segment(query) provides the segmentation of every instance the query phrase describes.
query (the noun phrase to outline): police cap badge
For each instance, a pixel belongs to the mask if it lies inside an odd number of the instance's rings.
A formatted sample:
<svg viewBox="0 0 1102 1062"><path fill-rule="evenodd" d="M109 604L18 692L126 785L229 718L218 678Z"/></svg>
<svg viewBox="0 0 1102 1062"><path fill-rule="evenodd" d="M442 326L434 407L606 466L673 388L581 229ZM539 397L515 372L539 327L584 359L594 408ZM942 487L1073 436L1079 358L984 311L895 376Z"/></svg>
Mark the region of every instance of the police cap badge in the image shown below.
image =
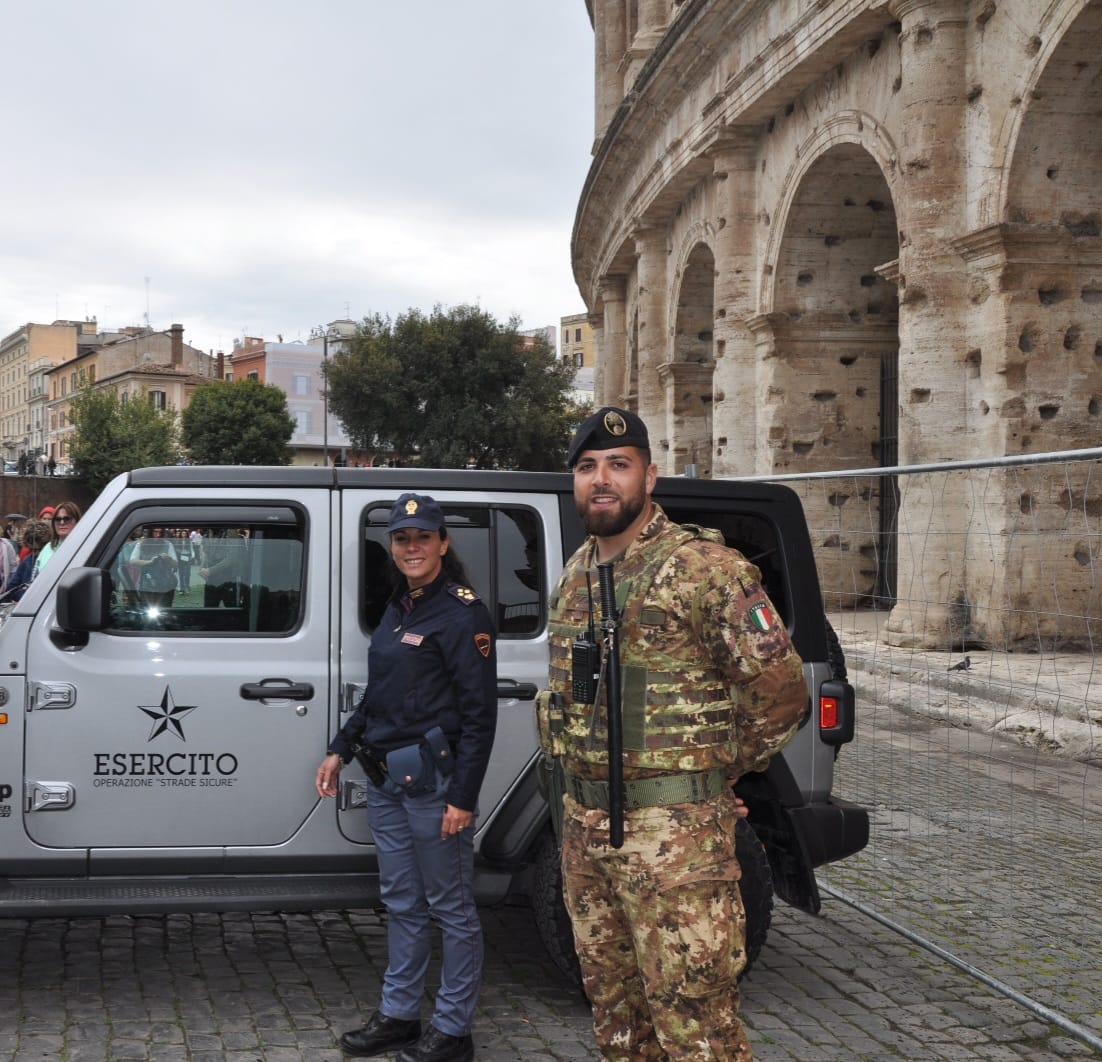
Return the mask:
<svg viewBox="0 0 1102 1062"><path fill-rule="evenodd" d="M388 533L410 527L431 531L440 529L445 523L443 514L437 502L430 496L413 493L405 493L398 498L391 509L387 527Z"/></svg>

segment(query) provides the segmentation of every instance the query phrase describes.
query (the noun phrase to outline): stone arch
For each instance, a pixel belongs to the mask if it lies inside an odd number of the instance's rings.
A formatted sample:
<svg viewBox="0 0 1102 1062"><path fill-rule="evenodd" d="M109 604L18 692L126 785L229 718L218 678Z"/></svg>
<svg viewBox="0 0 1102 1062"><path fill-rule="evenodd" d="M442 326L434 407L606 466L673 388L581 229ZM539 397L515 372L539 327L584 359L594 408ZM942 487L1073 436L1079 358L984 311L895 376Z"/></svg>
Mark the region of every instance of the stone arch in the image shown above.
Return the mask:
<svg viewBox="0 0 1102 1062"><path fill-rule="evenodd" d="M818 138L820 150L808 154L794 170L772 233L775 250L768 277L766 313L758 332L768 376L764 385L772 399L765 427L774 470L807 471L894 466L898 461L899 298L896 285L899 251L899 233L893 195L884 167L863 142L867 123L850 116ZM857 599L890 603L894 598L898 489L895 476L886 472L875 491L857 499L841 489L826 499L811 493L804 499L815 526L833 529L819 545L826 585L850 588ZM879 514L876 533L865 532L869 507ZM883 150L887 138L873 137Z"/></svg>
<svg viewBox="0 0 1102 1062"><path fill-rule="evenodd" d="M1102 0L1063 8L1062 32L1034 74L1005 171L997 275L988 283L1004 316L988 337L1007 354L1007 381L1018 401L1016 414L1003 420L1003 447L1008 454L1095 446L1102 424L1098 410L1102 400L1102 139L1096 134L1102 120L1102 57L1097 43L1102 37Z"/></svg>
<svg viewBox="0 0 1102 1062"><path fill-rule="evenodd" d="M778 258L794 200L800 193L806 174L826 152L840 145L852 145L862 148L874 161L884 178L893 203L905 203L905 198L898 195L895 185L897 178L897 150L894 141L881 123L867 112L848 110L839 112L820 124L797 148L794 160L784 178L781 193L775 207L763 257L763 268L758 298L760 312L769 313L773 307Z"/></svg>
<svg viewBox="0 0 1102 1062"><path fill-rule="evenodd" d="M698 239L688 243L687 252L677 272L678 280L670 319L673 325L670 361L662 367L662 379L666 400L667 438L674 442L668 458L668 470L679 474L686 465L694 465L698 476L710 476L712 467L713 379L715 366L714 337L716 263L713 251L706 241Z"/></svg>
<svg viewBox="0 0 1102 1062"><path fill-rule="evenodd" d="M1010 107L996 135L993 157L1007 164L997 166L987 191L980 198L976 219L979 226L1010 220L1013 213L1012 199L1021 195L1021 168L1024 152L1029 150L1030 136L1022 136L1031 125L1036 130L1040 115L1050 108L1053 99L1075 93L1083 77L1075 76L1063 87L1054 75L1054 59L1062 52L1065 58L1077 43L1089 52L1091 43L1098 40L1099 0L1056 0L1045 13L1033 39L1040 42L1040 49L1034 59L1029 79L1021 91L1021 105ZM1042 185L1043 193L1050 197L1053 189ZM1043 82L1052 84L1055 91L1049 94ZM1093 129L1089 140L1096 139Z"/></svg>
<svg viewBox="0 0 1102 1062"><path fill-rule="evenodd" d="M1083 229L1081 212L1097 214L1100 199L1098 179L1102 172L1102 139L1098 135L1098 120L1102 112L1102 57L1097 44L1102 35L1102 1L1088 3L1060 37L1044 64L1039 64L1027 98L1022 107L1009 166L1004 169L1004 195L1003 220L1013 223L1044 224ZM1085 235L1100 235L1096 216L1093 230Z"/></svg>
<svg viewBox="0 0 1102 1062"><path fill-rule="evenodd" d="M1036 63L1001 147L1006 151L997 200L984 206L992 223L971 238L976 287L985 296L977 312L974 372L985 397L983 414L992 420L993 450L1010 455L1095 447L1102 429L1102 145L1096 132L1102 122L1102 0L1079 1L1052 5L1033 40L1039 47ZM1089 462L1068 464L1061 491L1026 491L1010 480L1001 493L989 490L985 497L986 519L996 526L1011 526L1028 507L1029 536L1003 535L996 551L969 561L967 593L977 637L996 644L1035 641L1039 636L1056 644L1090 644L1102 607L1097 581L1084 577L1090 551L1060 551L1047 560L1044 584L1027 583L1023 574L1039 570L1038 543L1056 536L1068 538L1074 510L1085 511L1098 499ZM1028 598L1030 615L1004 606Z"/></svg>

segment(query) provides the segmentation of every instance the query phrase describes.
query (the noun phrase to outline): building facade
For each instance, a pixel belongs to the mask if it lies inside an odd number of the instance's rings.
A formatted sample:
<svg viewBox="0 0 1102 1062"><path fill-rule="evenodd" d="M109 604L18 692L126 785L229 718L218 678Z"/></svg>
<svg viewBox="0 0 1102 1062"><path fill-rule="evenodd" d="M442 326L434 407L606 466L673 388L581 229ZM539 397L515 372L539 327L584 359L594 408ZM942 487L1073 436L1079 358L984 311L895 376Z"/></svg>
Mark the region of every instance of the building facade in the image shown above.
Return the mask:
<svg viewBox="0 0 1102 1062"><path fill-rule="evenodd" d="M43 415L42 372L53 366L76 356L78 338L89 331L95 332L95 323L58 320L50 324L27 323L0 340L0 450L5 461L15 461L24 456L39 466L46 453L46 444Z"/></svg>
<svg viewBox="0 0 1102 1062"><path fill-rule="evenodd" d="M214 377L216 363L208 354L183 342L184 325L174 324L166 331L131 328L78 343L76 355L53 366L36 368L35 379L41 379L41 387L34 395L34 410L40 409L45 437L45 456L63 465L68 461L71 436L74 430L69 413L71 399L88 387L113 387L121 401L148 400L158 409L182 411L186 407L195 388Z"/></svg>
<svg viewBox="0 0 1102 1062"><path fill-rule="evenodd" d="M590 410L595 408L595 393L596 339L588 314L583 313L560 317L560 335L559 358L574 368L572 399L581 409Z"/></svg>
<svg viewBox="0 0 1102 1062"><path fill-rule="evenodd" d="M597 329L597 401L624 403L648 420L660 470L725 476L917 464L969 457L1026 454L1098 445L1102 420L1102 102L1102 1L1087 0L588 0L596 38L596 136L594 160L579 202L572 247L575 276ZM928 602L1013 600L1004 581L1022 566L1021 545L1005 540L955 573L930 540L921 570L898 570L898 585L919 585L914 602L897 598L887 629L901 645L960 637L949 604L933 615ZM884 536L922 523L921 494L888 488L874 498ZM1033 499L1038 527L1059 526L1070 505L1102 505L1086 469L1062 497ZM877 596L865 563L823 553L824 578L859 601ZM1097 615L1099 597L1083 574L1081 554L1069 557L1059 588L1067 611ZM991 527L1022 499L985 497ZM980 629L965 634L978 642L1016 635Z"/></svg>
<svg viewBox="0 0 1102 1062"><path fill-rule="evenodd" d="M293 451L293 464L313 465L344 463L356 457L350 454L351 443L340 420L330 413L326 397L323 367L325 359L340 350L355 332L355 322L340 320L318 330L309 343L269 341L249 336L235 342L224 374L229 381L251 379L279 387L287 395L288 409L296 426L289 444Z"/></svg>

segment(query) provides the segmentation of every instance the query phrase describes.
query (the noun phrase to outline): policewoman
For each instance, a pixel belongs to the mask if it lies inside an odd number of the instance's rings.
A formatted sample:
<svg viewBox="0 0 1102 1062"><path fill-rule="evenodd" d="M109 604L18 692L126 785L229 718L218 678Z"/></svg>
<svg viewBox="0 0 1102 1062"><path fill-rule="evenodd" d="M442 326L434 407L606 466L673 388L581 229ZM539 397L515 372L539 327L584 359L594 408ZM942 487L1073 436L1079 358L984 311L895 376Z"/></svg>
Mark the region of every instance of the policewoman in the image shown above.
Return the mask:
<svg viewBox="0 0 1102 1062"><path fill-rule="evenodd" d="M802 664L760 583L760 572L715 531L671 522L651 497L657 480L645 424L633 412L606 406L581 424L568 451L576 506L589 537L567 563L550 603L550 690L539 698L541 744L562 764L564 892L601 1056L610 1059L706 1059L746 1062L753 1056L738 1014L738 974L744 964L745 921L739 894L735 831L739 810L731 784L748 771L760 771L794 733L808 703ZM612 832L608 730L610 682L593 683L590 644L601 617L594 616L594 565L611 564L619 639L601 644L605 668L618 667L622 724L622 839Z"/></svg>
<svg viewBox="0 0 1102 1062"><path fill-rule="evenodd" d="M489 611L470 587L448 538L443 513L434 498L407 492L393 505L388 524L391 556L400 578L370 644L368 686L359 708L331 743L317 773L316 788L321 796L335 796L340 767L358 753L368 775L368 817L378 857L381 896L387 912L388 960L379 1006L365 1026L340 1036L341 1049L353 1057L369 1057L401 1049L401 1062L465 1062L474 1056L471 1028L481 982L484 940L473 894L473 838L478 796L494 740L497 707L495 638ZM434 921L440 927L442 940L441 982L431 1023L422 1030L420 1017Z"/></svg>

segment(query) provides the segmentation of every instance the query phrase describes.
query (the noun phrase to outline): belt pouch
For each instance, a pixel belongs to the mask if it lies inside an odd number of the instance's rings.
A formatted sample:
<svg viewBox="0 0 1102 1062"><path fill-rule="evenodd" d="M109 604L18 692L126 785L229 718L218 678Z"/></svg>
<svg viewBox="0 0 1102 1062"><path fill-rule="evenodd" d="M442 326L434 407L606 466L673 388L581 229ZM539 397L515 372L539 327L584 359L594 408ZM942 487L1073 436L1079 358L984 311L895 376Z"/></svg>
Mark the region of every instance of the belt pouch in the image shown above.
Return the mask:
<svg viewBox="0 0 1102 1062"><path fill-rule="evenodd" d="M424 747L420 742L387 753L386 760L387 773L392 781L403 788L412 795L419 795L435 787L435 772L431 763L423 751Z"/></svg>

